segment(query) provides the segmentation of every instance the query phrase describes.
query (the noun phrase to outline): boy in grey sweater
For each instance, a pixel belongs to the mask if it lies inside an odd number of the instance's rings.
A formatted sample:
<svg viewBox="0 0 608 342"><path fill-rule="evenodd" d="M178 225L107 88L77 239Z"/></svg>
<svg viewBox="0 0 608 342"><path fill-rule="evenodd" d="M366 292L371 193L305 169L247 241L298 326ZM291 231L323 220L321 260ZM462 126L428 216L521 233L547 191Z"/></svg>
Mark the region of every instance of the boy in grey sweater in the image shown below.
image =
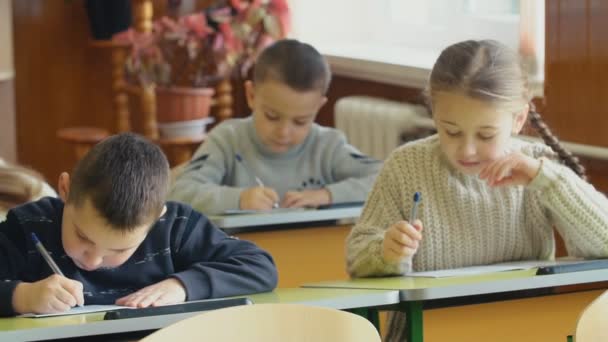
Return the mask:
<svg viewBox="0 0 608 342"><path fill-rule="evenodd" d="M206 214L217 214L229 209L243 209L266 210L278 207L290 208L311 207L340 202L364 201L382 162L361 154L357 149L347 143L344 134L337 130L320 126L314 123L318 111L327 100L325 94L329 86L331 75L327 62L312 46L293 40L280 40L264 50L257 61L254 73L254 81L245 82L247 101L253 113L248 118L227 120L212 130L183 172L176 180L169 196L173 200L185 202Z"/></svg>

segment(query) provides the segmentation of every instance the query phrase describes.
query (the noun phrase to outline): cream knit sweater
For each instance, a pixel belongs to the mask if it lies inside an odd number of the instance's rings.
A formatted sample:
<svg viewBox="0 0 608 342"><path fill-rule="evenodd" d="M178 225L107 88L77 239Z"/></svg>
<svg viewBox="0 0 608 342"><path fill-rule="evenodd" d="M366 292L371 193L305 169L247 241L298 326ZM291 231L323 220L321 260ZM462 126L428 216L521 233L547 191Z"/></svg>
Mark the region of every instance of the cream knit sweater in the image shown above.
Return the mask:
<svg viewBox="0 0 608 342"><path fill-rule="evenodd" d="M385 163L368 198L362 215L347 239L347 268L353 277L405 274L409 272L452 268L528 259L553 259L555 245L552 229L554 225L564 239L569 254L584 257L608 257L608 199L566 167L547 158L554 156L549 147L513 139L510 148L543 160L538 176L527 186L491 187L477 177L460 173L449 164L440 149L437 135L405 145L395 150ZM398 220L407 220L413 203L413 193L421 191L422 201L418 209L418 218L424 223L423 238L416 254L400 263L391 264L384 261L382 255L382 242L386 229ZM389 330L390 340L399 340L405 324L403 314L392 318Z"/></svg>

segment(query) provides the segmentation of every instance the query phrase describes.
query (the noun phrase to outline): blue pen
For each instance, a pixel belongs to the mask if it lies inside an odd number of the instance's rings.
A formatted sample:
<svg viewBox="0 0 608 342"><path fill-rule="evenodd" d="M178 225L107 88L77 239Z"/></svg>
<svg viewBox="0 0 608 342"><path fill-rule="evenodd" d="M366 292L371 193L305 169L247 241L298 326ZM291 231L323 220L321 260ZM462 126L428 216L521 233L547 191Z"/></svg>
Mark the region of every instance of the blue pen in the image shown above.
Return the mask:
<svg viewBox="0 0 608 342"><path fill-rule="evenodd" d="M64 276L62 272L52 258L46 249L37 237L35 233L31 232L31 237L37 249L42 256L53 271L54 273L59 275Z"/></svg>
<svg viewBox="0 0 608 342"><path fill-rule="evenodd" d="M39 252L45 260L54 273L60 275L60 276L64 276L64 275L60 269L46 249L42 244L35 233L32 232L31 235L32 240L35 245L35 246ZM81 306L83 305L79 305L77 306Z"/></svg>
<svg viewBox="0 0 608 342"><path fill-rule="evenodd" d="M253 176L256 182L260 187L264 187L264 185L260 178L252 172L250 168L248 168L243 159L239 153L236 153L235 155L235 159L243 165L247 170L250 174L252 176ZM273 208L278 208L279 206L279 204L275 202L273 205Z"/></svg>
<svg viewBox="0 0 608 342"><path fill-rule="evenodd" d="M410 215L409 219L411 224L416 220L417 212L417 208L421 200L421 193L419 192L415 192L413 199L413 204Z"/></svg>

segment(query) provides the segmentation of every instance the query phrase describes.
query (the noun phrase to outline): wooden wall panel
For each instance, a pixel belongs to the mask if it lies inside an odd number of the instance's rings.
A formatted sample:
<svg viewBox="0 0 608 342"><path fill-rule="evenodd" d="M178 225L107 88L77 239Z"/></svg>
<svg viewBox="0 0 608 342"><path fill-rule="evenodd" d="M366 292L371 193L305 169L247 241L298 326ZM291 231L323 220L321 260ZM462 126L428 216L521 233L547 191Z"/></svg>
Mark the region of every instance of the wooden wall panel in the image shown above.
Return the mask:
<svg viewBox="0 0 608 342"><path fill-rule="evenodd" d="M546 73L545 96L546 109L545 116L549 124L561 139L581 143L608 147L608 1L555 0L546 2L547 19L546 24Z"/></svg>
<svg viewBox="0 0 608 342"><path fill-rule="evenodd" d="M28 0L13 2L15 65L16 76L15 83L17 122L17 136L19 161L41 171L54 186L60 171L71 169L75 160L72 149L57 139L55 135L56 130L63 127L79 125L90 125L110 128L113 117L111 102L109 56L105 56L103 51L89 47L89 29L82 1Z"/></svg>

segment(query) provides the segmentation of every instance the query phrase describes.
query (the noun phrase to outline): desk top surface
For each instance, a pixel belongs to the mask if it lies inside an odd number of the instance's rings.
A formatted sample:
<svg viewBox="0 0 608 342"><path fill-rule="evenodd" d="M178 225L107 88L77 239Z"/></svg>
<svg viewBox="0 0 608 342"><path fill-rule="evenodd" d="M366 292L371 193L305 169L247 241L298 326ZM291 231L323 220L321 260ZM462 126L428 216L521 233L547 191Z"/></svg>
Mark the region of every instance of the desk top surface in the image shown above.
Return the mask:
<svg viewBox="0 0 608 342"><path fill-rule="evenodd" d="M546 275L536 275L537 269L533 269L500 272L467 276L439 278L405 277L362 278L344 281L332 281L304 284L304 288L330 288L371 289L398 290L402 301L412 301L427 300L496 293L524 290L547 288L561 286L608 281L608 269L602 269Z"/></svg>
<svg viewBox="0 0 608 342"><path fill-rule="evenodd" d="M282 211L273 213L272 211L253 214L235 214L216 216L209 216L209 218L214 224L228 232L232 228L263 226L310 222L336 220L355 219L359 217L362 210L361 206L350 207L323 209L309 209L290 211Z"/></svg>
<svg viewBox="0 0 608 342"><path fill-rule="evenodd" d="M186 313L106 321L102 320L105 312L80 315L60 316L44 318L0 318L0 341L29 341L121 333L159 329L173 323L197 314L198 313ZM251 299L254 304L277 303L294 303L326 307L338 309L349 309L399 304L399 292L392 290L338 289L294 288L285 288L266 293L244 296Z"/></svg>

